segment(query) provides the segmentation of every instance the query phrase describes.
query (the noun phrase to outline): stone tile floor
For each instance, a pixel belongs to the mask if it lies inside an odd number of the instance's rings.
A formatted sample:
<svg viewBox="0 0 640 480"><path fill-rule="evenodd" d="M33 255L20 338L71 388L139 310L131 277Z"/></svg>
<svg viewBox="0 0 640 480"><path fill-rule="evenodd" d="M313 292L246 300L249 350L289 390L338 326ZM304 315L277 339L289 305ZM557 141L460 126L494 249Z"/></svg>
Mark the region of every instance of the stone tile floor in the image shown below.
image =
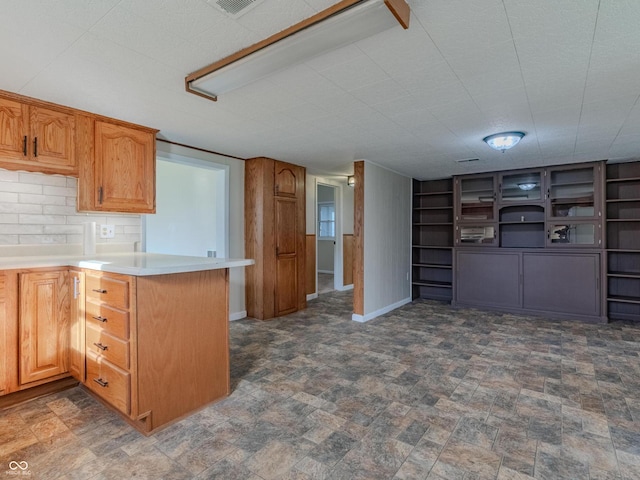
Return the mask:
<svg viewBox="0 0 640 480"><path fill-rule="evenodd" d="M363 325L350 320L351 293L335 292L310 302L307 310L266 323L245 319L231 324L233 395L147 438L141 435L79 387L0 411L0 478L11 478L8 462L28 462L30 478L55 479L326 479L560 479L621 480L640 479L640 325L618 322L600 326L457 309L420 300Z"/></svg>

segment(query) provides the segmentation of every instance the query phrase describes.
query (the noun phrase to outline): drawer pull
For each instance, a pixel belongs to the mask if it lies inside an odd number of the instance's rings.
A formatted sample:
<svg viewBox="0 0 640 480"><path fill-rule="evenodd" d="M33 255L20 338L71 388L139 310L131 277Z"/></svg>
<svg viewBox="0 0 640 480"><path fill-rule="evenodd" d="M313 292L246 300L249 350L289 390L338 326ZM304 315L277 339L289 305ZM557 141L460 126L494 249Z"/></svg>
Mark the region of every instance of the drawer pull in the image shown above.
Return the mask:
<svg viewBox="0 0 640 480"><path fill-rule="evenodd" d="M103 294L107 293L107 290L105 289L92 289L92 291L98 293Z"/></svg>
<svg viewBox="0 0 640 480"><path fill-rule="evenodd" d="M103 351L106 351L108 348L108 346L106 346L100 343L94 343L96 342L92 343L98 348Z"/></svg>
<svg viewBox="0 0 640 480"><path fill-rule="evenodd" d="M95 382L101 386L103 387L107 387L108 385L108 381L105 381L100 378L96 378L98 379L94 379L94 383Z"/></svg>
<svg viewBox="0 0 640 480"><path fill-rule="evenodd" d="M107 321L107 317L97 316L92 316L92 318L103 323L106 323Z"/></svg>

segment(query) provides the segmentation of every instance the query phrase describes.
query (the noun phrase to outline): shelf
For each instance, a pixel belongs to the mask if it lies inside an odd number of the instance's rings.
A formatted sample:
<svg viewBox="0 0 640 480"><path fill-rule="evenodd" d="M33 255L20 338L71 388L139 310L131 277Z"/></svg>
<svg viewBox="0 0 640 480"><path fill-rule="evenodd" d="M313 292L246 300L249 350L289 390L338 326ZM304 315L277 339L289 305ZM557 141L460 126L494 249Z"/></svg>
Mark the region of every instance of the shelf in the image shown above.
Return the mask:
<svg viewBox="0 0 640 480"><path fill-rule="evenodd" d="M635 223L640 222L640 219L608 219L605 221L610 222L615 222L617 223L622 222Z"/></svg>
<svg viewBox="0 0 640 480"><path fill-rule="evenodd" d="M435 287L446 288L452 288L452 284L449 282L427 281L422 281L418 280L412 282L412 285L421 286Z"/></svg>
<svg viewBox="0 0 640 480"><path fill-rule="evenodd" d="M607 301L620 303L635 304L639 304L640 306L640 297L618 296L608 296Z"/></svg>
<svg viewBox="0 0 640 480"><path fill-rule="evenodd" d="M443 191L441 192L415 192L414 191L413 196L424 196L443 195L452 195L454 191Z"/></svg>
<svg viewBox="0 0 640 480"><path fill-rule="evenodd" d="M538 221L500 221L499 224L502 225L517 225L536 224L540 224L544 225L544 220L540 220Z"/></svg>
<svg viewBox="0 0 640 480"><path fill-rule="evenodd" d="M594 179L589 179L591 180L578 181L572 182L550 183L550 188L557 187L571 186L586 185L593 185L594 183Z"/></svg>
<svg viewBox="0 0 640 480"><path fill-rule="evenodd" d="M444 269L452 269L452 265L441 264L437 264L417 263L413 263L412 266L415 267L437 268Z"/></svg>
<svg viewBox="0 0 640 480"><path fill-rule="evenodd" d="M606 182L607 184L629 182L640 181L640 177L625 177L627 178L623 178L607 179Z"/></svg>
<svg viewBox="0 0 640 480"><path fill-rule="evenodd" d="M593 206L594 202L593 197L587 199L583 197L577 197L573 198L550 198L551 203L554 205L588 205Z"/></svg>
<svg viewBox="0 0 640 480"><path fill-rule="evenodd" d="M631 253L640 253L640 249L629 249L611 248L607 248L606 251L609 252Z"/></svg>
<svg viewBox="0 0 640 480"><path fill-rule="evenodd" d="M447 250L451 250L454 248L451 246L443 246L423 245L412 245L412 248L421 249L430 249Z"/></svg>
<svg viewBox="0 0 640 480"><path fill-rule="evenodd" d="M640 279L640 273L636 273L620 272L612 271L607 273L607 277L623 278Z"/></svg>
<svg viewBox="0 0 640 480"><path fill-rule="evenodd" d="M609 203L617 203L636 202L640 202L640 198L632 198L628 199L607 199L606 202Z"/></svg>
<svg viewBox="0 0 640 480"><path fill-rule="evenodd" d="M429 226L453 226L453 222L432 222L434 223L428 222L430 223L414 223L411 225L420 227Z"/></svg>
<svg viewBox="0 0 640 480"><path fill-rule="evenodd" d="M415 211L422 210L452 210L454 206L433 206L429 207L413 207L414 212Z"/></svg>

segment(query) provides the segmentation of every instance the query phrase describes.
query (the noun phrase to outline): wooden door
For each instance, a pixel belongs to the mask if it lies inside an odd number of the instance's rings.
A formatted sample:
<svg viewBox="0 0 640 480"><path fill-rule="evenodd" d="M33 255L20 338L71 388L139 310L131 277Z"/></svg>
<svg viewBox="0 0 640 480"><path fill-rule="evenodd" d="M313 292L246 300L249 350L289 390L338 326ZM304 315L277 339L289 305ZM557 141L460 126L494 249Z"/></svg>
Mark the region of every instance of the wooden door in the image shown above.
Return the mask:
<svg viewBox="0 0 640 480"><path fill-rule="evenodd" d="M85 277L83 272L73 270L69 273L71 298L70 300L69 345L69 371L74 378L81 382L85 381Z"/></svg>
<svg viewBox="0 0 640 480"><path fill-rule="evenodd" d="M19 325L20 385L56 376L68 372L69 318L69 292L68 273L66 270L20 273Z"/></svg>
<svg viewBox="0 0 640 480"><path fill-rule="evenodd" d="M95 205L97 210L144 213L155 213L155 137L153 133L97 120L95 124L95 170L96 200Z"/></svg>
<svg viewBox="0 0 640 480"><path fill-rule="evenodd" d="M297 203L295 198L283 198L275 197L275 214L276 264L275 313L277 317L297 310L298 288L304 289L304 285L299 285L298 278L298 268L299 254L298 247Z"/></svg>
<svg viewBox="0 0 640 480"><path fill-rule="evenodd" d="M24 163L28 158L27 138L28 136L28 107L20 102L0 97L0 167L15 165L15 162Z"/></svg>
<svg viewBox="0 0 640 480"><path fill-rule="evenodd" d="M30 106L30 151L34 162L42 167L41 171L45 173L57 173L70 175L78 173L78 165L75 153L75 120L73 114L37 106Z"/></svg>

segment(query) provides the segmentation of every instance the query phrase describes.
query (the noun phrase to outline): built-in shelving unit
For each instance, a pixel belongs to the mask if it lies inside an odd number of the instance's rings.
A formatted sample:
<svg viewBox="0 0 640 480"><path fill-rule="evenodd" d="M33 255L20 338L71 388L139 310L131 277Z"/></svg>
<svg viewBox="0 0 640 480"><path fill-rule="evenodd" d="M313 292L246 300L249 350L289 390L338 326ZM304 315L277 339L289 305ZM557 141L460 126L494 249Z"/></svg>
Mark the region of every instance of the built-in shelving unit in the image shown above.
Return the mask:
<svg viewBox="0 0 640 480"><path fill-rule="evenodd" d="M452 288L453 208L453 192L452 179L425 181L413 180L413 216L412 239L412 298L424 298L450 302L452 298Z"/></svg>
<svg viewBox="0 0 640 480"><path fill-rule="evenodd" d="M640 162L608 164L606 170L606 227L607 273L607 299L609 319L632 320L640 320Z"/></svg>

